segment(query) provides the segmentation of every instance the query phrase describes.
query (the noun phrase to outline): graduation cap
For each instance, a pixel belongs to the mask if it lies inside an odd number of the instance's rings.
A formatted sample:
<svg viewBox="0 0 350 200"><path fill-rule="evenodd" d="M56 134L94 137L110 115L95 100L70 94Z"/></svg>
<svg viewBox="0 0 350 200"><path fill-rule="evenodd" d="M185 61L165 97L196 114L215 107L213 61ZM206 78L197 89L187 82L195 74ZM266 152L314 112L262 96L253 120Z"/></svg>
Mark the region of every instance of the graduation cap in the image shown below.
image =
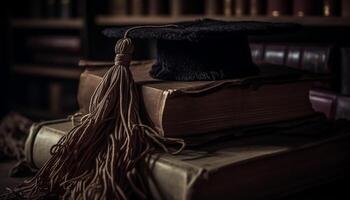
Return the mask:
<svg viewBox="0 0 350 200"><path fill-rule="evenodd" d="M129 68L133 46L131 38L157 39L157 61L150 73L154 77L159 79L188 81L225 79L249 76L258 74L259 70L253 63L251 57L247 39L247 35L286 32L297 29L297 25L260 22L226 22L207 19L157 27L152 26L116 29L109 29L104 32L107 36L122 38L117 41L115 63L106 73L92 96L88 114L83 116L80 124L75 127L60 140L51 150L52 156L33 178L16 191L28 199L43 199L48 198L50 194L55 193L66 199L102 199L125 199L133 194L137 194L145 200L146 197L138 185L142 185L142 180L138 179L138 170L142 169L142 164L145 157L154 151L156 146L160 147L166 152L172 153L167 147L174 144L180 145L179 149L173 153L178 153L184 148L184 140L175 138L166 138L144 122L138 91Z"/></svg>
<svg viewBox="0 0 350 200"><path fill-rule="evenodd" d="M240 78L259 74L259 68L253 64L247 36L250 35L273 34L294 31L299 28L299 25L282 23L254 22L231 22L205 19L195 21L178 23L171 26L160 28L144 27L141 29L136 29L129 32L128 37L140 39L157 39L157 56L156 61L150 73L153 78L168 80L186 81L207 80L212 80ZM104 31L104 34L109 37L122 38L127 28L112 28Z"/></svg>

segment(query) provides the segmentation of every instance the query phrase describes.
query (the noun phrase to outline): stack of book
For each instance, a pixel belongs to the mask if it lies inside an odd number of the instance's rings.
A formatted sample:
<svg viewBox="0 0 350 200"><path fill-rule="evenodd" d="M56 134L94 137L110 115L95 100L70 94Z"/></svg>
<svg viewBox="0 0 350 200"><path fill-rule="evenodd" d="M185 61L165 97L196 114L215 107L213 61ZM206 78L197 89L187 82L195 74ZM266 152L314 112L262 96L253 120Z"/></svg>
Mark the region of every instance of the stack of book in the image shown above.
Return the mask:
<svg viewBox="0 0 350 200"><path fill-rule="evenodd" d="M297 16L301 17L306 16L349 16L350 8L347 0L277 0L151 0L147 1L143 0L133 0L129 1L125 0L109 0L108 10L111 15L130 15L134 16L143 15L147 15L151 16L156 15L169 15L173 16L202 14L209 15L238 16L272 16L276 17L281 16Z"/></svg>
<svg viewBox="0 0 350 200"><path fill-rule="evenodd" d="M161 153L152 155L149 161L148 181L150 190L154 199L210 199L214 198L229 199L276 198L287 192L304 188L342 175L350 166L349 158L350 154L346 149L350 143L350 133L348 123L335 124L338 128L334 133L330 122L325 121L323 117L315 114L309 100L309 89L321 78L279 65L259 65L264 69L259 79L252 78L216 81L176 82L155 80L147 74L154 61L132 62L131 69L135 81L140 88L146 113L157 131L168 137L183 137L188 143L188 147L182 154L175 156ZM50 157L50 149L64 135L73 128L72 122L67 119L39 123L33 126L26 144L26 160L35 167L41 167ZM81 112L86 114L91 95L107 70L106 63L82 61L81 65L86 69L81 75L78 96ZM322 162L317 157L322 157Z"/></svg>

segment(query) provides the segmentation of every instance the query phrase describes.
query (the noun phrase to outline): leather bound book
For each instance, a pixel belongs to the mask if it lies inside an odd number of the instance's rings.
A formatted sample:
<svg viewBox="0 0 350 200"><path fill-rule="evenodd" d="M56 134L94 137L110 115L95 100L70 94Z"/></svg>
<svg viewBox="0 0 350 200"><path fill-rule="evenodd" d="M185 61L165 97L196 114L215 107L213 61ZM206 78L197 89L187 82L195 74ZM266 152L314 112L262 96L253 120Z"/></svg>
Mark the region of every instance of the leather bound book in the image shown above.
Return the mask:
<svg viewBox="0 0 350 200"><path fill-rule="evenodd" d="M319 12L321 9L320 0L294 0L293 3L293 12L294 16L298 16L300 17L314 15L321 14L321 12Z"/></svg>
<svg viewBox="0 0 350 200"><path fill-rule="evenodd" d="M208 15L216 15L221 14L222 8L222 2L217 0L205 0L205 14Z"/></svg>
<svg viewBox="0 0 350 200"><path fill-rule="evenodd" d="M340 0L323 0L323 16L340 16Z"/></svg>
<svg viewBox="0 0 350 200"><path fill-rule="evenodd" d="M285 63L286 56L287 50L287 46L282 44L278 45L273 45L273 44L271 45L266 45L265 49L264 60L264 61L269 63L276 64L284 65Z"/></svg>
<svg viewBox="0 0 350 200"><path fill-rule="evenodd" d="M350 97L344 96L338 96L337 102L336 113L336 118L339 119L345 119L350 120Z"/></svg>
<svg viewBox="0 0 350 200"><path fill-rule="evenodd" d="M235 8L235 4L234 0L224 0L223 5L223 10L224 16L232 16L234 13Z"/></svg>
<svg viewBox="0 0 350 200"><path fill-rule="evenodd" d="M250 44L251 53L253 62L256 63L258 63L263 62L264 58L264 46L263 44L253 43L254 44Z"/></svg>
<svg viewBox="0 0 350 200"><path fill-rule="evenodd" d="M342 0L341 3L341 16L344 17L350 17L350 1L348 0Z"/></svg>
<svg viewBox="0 0 350 200"><path fill-rule="evenodd" d="M290 11L291 5L291 0L267 0L267 15L276 17L279 16L287 15L291 13Z"/></svg>
<svg viewBox="0 0 350 200"><path fill-rule="evenodd" d="M276 84L264 84L253 90L249 89L239 83L249 83L249 80L236 79L220 81L208 81L182 82L162 81L153 79L148 75L148 70L152 65L154 61L148 61L143 64L135 64L132 68L134 75L134 80L141 85L142 95L146 112L157 130L169 137L178 136L177 134L191 135L196 134L246 125L260 124L291 119L307 115L313 113L309 99L309 91L316 80L312 78L303 80L305 78L291 80L285 79L285 84L282 77L287 77L291 74L299 74L299 70L294 70L287 67L275 66L261 67L261 77L266 77L267 82L272 83L276 79ZM82 113L87 112L88 107L91 96L98 83L101 81L101 69L95 71L88 67L86 71L81 75L78 96L78 100ZM253 79L263 84L264 80Z"/></svg>
<svg viewBox="0 0 350 200"><path fill-rule="evenodd" d="M149 199L174 200L209 199L278 199L286 195L342 177L350 170L350 153L348 149L350 145L350 136L348 128L341 124L333 125L338 127L336 131L324 129L319 123L301 121L295 124L296 128L286 126L278 131L263 134L252 131L255 135L248 137L240 137L241 132L233 130L228 131L224 134L219 132L214 135L221 135L215 138L195 138L196 142L180 154L175 156L162 153L153 154L147 163L149 167L145 166L150 194ZM50 148L65 134L73 127L71 121L63 120L56 120L37 124L32 126L30 134L27 140L25 152L27 161L35 167L39 167L50 158ZM324 133L319 133L322 129Z"/></svg>
<svg viewBox="0 0 350 200"><path fill-rule="evenodd" d="M337 95L335 92L328 90L315 88L311 90L310 91L310 101L314 110L318 112L322 113L329 118L333 119L335 116L336 111L337 107Z"/></svg>
<svg viewBox="0 0 350 200"><path fill-rule="evenodd" d="M128 13L128 5L127 0L109 0L109 13L113 15L127 15Z"/></svg>
<svg viewBox="0 0 350 200"><path fill-rule="evenodd" d="M184 14L184 7L186 3L186 2L183 1L185 0L170 0L170 12L172 16L178 16L182 14Z"/></svg>
<svg viewBox="0 0 350 200"><path fill-rule="evenodd" d="M146 5L145 0L131 0L131 15L144 15L146 10Z"/></svg>
<svg viewBox="0 0 350 200"><path fill-rule="evenodd" d="M249 13L251 16L255 16L262 15L266 14L266 0L250 0L250 6Z"/></svg>
<svg viewBox="0 0 350 200"><path fill-rule="evenodd" d="M341 51L342 56L341 71L341 92L343 95L350 96L350 48L342 48Z"/></svg>
<svg viewBox="0 0 350 200"><path fill-rule="evenodd" d="M168 7L167 3L169 2L162 0L148 0L148 14L151 15L158 15L165 14L167 13L167 9L166 8Z"/></svg>
<svg viewBox="0 0 350 200"><path fill-rule="evenodd" d="M235 3L235 14L236 16L240 16L247 15L249 12L249 1L245 0L236 0Z"/></svg>

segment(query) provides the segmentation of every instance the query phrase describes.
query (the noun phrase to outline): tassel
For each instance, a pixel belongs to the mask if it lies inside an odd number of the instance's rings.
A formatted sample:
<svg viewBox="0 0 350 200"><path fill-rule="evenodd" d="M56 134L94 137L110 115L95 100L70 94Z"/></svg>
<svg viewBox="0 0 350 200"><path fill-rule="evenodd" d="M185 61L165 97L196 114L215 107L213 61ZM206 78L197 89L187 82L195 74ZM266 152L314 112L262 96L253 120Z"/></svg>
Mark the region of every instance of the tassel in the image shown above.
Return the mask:
<svg viewBox="0 0 350 200"><path fill-rule="evenodd" d="M179 150L172 153L179 153L185 146L183 139L166 138L144 123L141 117L140 98L129 67L133 50L131 39L127 38L128 32L134 29L143 27L134 27L125 32L125 36L117 42L115 64L108 71L92 96L89 108L89 114L83 116L80 124L76 126L55 145L51 150L52 157L38 172L32 179L26 182L16 190L23 198L32 199L45 199L54 194L63 199L127 199L136 194L142 198L146 198L145 189L132 181L139 179L140 175L137 170L148 155L155 151L155 147L159 146L168 153L167 145L180 144ZM150 27L165 27L163 26L146 26Z"/></svg>

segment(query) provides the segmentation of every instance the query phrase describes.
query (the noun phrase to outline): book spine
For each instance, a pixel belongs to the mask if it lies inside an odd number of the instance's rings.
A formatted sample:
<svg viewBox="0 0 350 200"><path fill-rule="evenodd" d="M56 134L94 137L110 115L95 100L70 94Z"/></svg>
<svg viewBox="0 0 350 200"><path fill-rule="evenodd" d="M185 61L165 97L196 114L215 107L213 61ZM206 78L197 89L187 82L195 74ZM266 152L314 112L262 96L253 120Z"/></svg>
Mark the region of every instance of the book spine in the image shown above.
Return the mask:
<svg viewBox="0 0 350 200"><path fill-rule="evenodd" d="M220 13L220 6L219 4L220 2L216 0L205 0L205 14L208 15L216 15Z"/></svg>
<svg viewBox="0 0 350 200"><path fill-rule="evenodd" d="M249 4L248 6L249 1L245 0L236 0L235 3L236 1L235 8L235 15L238 16L242 16L248 14L248 10Z"/></svg>
<svg viewBox="0 0 350 200"><path fill-rule="evenodd" d="M224 0L223 5L223 12L224 16L232 16L233 14L234 7L235 5L234 0Z"/></svg>
<svg viewBox="0 0 350 200"><path fill-rule="evenodd" d="M178 16L184 13L184 7L183 9L184 4L183 0L169 0L171 1L170 4L170 12L172 16Z"/></svg>
<svg viewBox="0 0 350 200"><path fill-rule="evenodd" d="M266 10L266 0L250 0L250 7L249 12L251 16L253 16L264 15Z"/></svg>
<svg viewBox="0 0 350 200"><path fill-rule="evenodd" d="M45 4L46 16L48 18L53 18L57 17L57 1L55 0L46 0Z"/></svg>
<svg viewBox="0 0 350 200"><path fill-rule="evenodd" d="M341 65L341 93L344 95L350 96L350 48L342 48L341 51L342 62Z"/></svg>
<svg viewBox="0 0 350 200"><path fill-rule="evenodd" d="M314 15L316 13L314 9L316 8L315 1L313 0L307 0L309 1L301 0L294 0L293 3L293 15L296 16L301 17L305 16Z"/></svg>
<svg viewBox="0 0 350 200"><path fill-rule="evenodd" d="M43 15L42 10L43 12L42 8L43 4L42 6L42 1L40 0L31 0L30 5L30 16L33 18L41 18Z"/></svg>
<svg viewBox="0 0 350 200"><path fill-rule="evenodd" d="M342 7L341 13L342 17L350 17L350 1L348 0L342 0L341 5L341 9Z"/></svg>
<svg viewBox="0 0 350 200"><path fill-rule="evenodd" d="M166 6L165 1L161 0L149 0L148 9L149 16L150 15L156 15L165 14L166 12L166 8L165 8Z"/></svg>
<svg viewBox="0 0 350 200"><path fill-rule="evenodd" d="M340 2L337 0L323 0L323 16L327 16L325 17L332 16L339 16L340 14Z"/></svg>
<svg viewBox="0 0 350 200"><path fill-rule="evenodd" d="M72 0L60 0L59 3L59 17L62 18L70 18L72 15L71 10L72 12Z"/></svg>
<svg viewBox="0 0 350 200"><path fill-rule="evenodd" d="M132 15L136 16L145 14L144 10L145 6L145 1L143 0L131 0L131 15Z"/></svg>
<svg viewBox="0 0 350 200"><path fill-rule="evenodd" d="M109 13L113 15L127 15L127 0L110 0L109 3Z"/></svg>
<svg viewBox="0 0 350 200"><path fill-rule="evenodd" d="M291 3L291 1L289 0L268 0L267 3L267 15L276 17L284 15L288 15L290 13L289 10Z"/></svg>

